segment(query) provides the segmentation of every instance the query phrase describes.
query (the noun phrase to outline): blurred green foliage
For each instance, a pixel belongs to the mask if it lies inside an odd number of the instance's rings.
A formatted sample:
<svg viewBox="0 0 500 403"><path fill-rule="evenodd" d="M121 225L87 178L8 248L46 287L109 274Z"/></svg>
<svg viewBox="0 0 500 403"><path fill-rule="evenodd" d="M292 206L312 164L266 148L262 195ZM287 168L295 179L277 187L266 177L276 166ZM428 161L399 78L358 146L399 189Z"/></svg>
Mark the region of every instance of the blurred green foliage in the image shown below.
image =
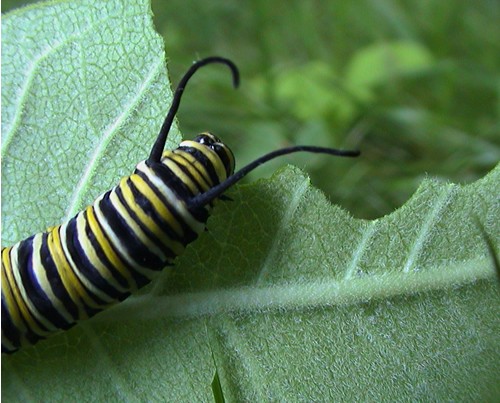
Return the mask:
<svg viewBox="0 0 500 403"><path fill-rule="evenodd" d="M374 218L391 212L409 198L426 174L459 183L468 183L482 176L500 160L500 23L500 3L491 0L442 2L437 0L360 0L353 2L288 0L241 2L225 0L153 0L152 5L156 27L165 39L171 77L174 84L192 61L213 54L229 57L240 66L243 86L237 91L232 90L227 70L214 68L205 70L192 82L179 114L181 128L186 138L206 129L220 136L234 150L239 167L271 149L286 145L304 143L343 148L360 148L364 154L358 159L333 159L323 156L297 155L285 160L305 169L311 177L314 185L326 192L334 202L342 205L357 217ZM285 161L279 160L253 173L251 180L269 174ZM3 12L28 2L2 1Z"/></svg>

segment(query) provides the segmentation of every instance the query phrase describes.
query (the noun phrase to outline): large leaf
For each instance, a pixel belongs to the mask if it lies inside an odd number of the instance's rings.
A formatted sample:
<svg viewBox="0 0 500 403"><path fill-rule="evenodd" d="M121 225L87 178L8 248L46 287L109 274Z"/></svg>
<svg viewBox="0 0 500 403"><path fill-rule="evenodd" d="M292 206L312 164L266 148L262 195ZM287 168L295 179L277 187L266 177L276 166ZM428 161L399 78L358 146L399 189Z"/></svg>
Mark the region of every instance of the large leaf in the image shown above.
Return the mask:
<svg viewBox="0 0 500 403"><path fill-rule="evenodd" d="M162 39L153 30L149 2L98 1L68 2L64 1L48 6L41 5L19 10L4 17L2 21L2 173L3 243L11 243L70 217L86 204L92 202L98 194L116 184L119 177L130 173L137 162L146 157L169 105L171 94L166 81L165 60ZM174 134L171 143L179 138Z"/></svg>
<svg viewBox="0 0 500 403"><path fill-rule="evenodd" d="M356 220L329 202L297 168L282 169L271 180L233 189L229 194L233 201L219 204L208 223L209 230L190 246L174 267L138 295L74 328L2 359L2 397L7 401L212 401L212 382L216 368L224 396L228 401L465 400L492 400L500 394L499 299L491 252L477 223L482 225L494 248L498 249L500 232L499 214L500 174L499 166L483 179L466 187L426 180L410 201L395 213L375 221ZM144 158L168 106L163 55L159 39L151 27L149 5L105 1L73 4L66 1L20 11L3 18L2 120L3 242L10 243L63 219L128 173L140 158Z"/></svg>

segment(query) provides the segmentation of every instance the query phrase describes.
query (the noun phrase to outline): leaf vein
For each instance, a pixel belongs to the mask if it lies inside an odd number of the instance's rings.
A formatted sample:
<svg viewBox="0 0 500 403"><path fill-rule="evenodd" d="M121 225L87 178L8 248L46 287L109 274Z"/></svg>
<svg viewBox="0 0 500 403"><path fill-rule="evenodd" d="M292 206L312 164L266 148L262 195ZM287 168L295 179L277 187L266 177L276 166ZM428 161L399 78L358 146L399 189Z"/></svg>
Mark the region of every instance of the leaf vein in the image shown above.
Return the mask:
<svg viewBox="0 0 500 403"><path fill-rule="evenodd" d="M404 274L410 272L422 251L429 233L430 234L435 223L439 220L440 214L447 205L449 201L455 185L448 185L443 190L440 196L436 200L434 206L430 210L425 220L424 220L420 230L412 246L409 251L408 258L403 269Z"/></svg>
<svg viewBox="0 0 500 403"><path fill-rule="evenodd" d="M358 265L358 264L369 245L369 241L374 233L378 223L378 220L371 221L369 226L367 226L353 256L351 263L347 269L343 280L347 280L351 278L354 272Z"/></svg>
<svg viewBox="0 0 500 403"><path fill-rule="evenodd" d="M126 120L130 113L140 102L145 91L154 80L159 73L163 65L163 60L159 57L156 63L152 65L136 94L123 109L122 113L117 116L110 124L103 134L83 170L79 181L71 197L65 216L66 220L74 215L80 208L85 190L89 187L95 168L101 160L104 153L111 140L121 126Z"/></svg>
<svg viewBox="0 0 500 403"><path fill-rule="evenodd" d="M279 243L288 227L289 222L290 223L303 195L306 192L309 181L305 177L301 184L297 186L283 215L279 226L273 239L270 247L255 283L259 285L270 269L271 262L273 261L278 251Z"/></svg>
<svg viewBox="0 0 500 403"><path fill-rule="evenodd" d="M65 37L64 40L49 45L40 52L29 65L26 74L26 78L23 83L19 92L19 96L16 101L12 101L12 106L10 107L16 111L10 127L5 136L5 141L2 142L1 155L3 157L8 154L9 147L17 131L17 129L21 123L21 117L24 110L23 106L29 95L29 91L34 81L36 71L38 70L44 60L48 58L53 54L66 45L71 45L75 40L80 38L84 35L100 25L110 17L107 17L90 24L84 29L75 34Z"/></svg>

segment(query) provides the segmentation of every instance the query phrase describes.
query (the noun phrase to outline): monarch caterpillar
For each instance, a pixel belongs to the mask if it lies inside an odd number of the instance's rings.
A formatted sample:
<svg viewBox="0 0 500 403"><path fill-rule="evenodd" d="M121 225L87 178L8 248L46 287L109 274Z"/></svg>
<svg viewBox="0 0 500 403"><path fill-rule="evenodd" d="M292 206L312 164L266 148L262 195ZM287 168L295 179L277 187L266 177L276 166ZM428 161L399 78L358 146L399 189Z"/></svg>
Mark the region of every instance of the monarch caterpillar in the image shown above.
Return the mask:
<svg viewBox="0 0 500 403"><path fill-rule="evenodd" d="M187 83L199 68L208 64L220 63L230 68L235 88L239 83L239 71L232 61L219 57L209 57L194 63L182 78L176 89L171 106L148 158L137 165L133 174L123 178L117 186L98 197L95 202L66 222L2 249L1 261L2 265L2 352L11 353L26 345L31 345L57 331L70 328L78 321L86 319L129 296L133 292L151 281L162 268L173 263L174 258L182 253L187 244L193 241L204 228L214 199L224 198L223 193L256 167L279 156L300 151L348 157L358 156L360 152L312 146L297 146L285 148L266 154L234 173L235 161L232 151L215 136L209 133L202 133L194 139L181 142L177 149L164 151L166 140Z"/></svg>

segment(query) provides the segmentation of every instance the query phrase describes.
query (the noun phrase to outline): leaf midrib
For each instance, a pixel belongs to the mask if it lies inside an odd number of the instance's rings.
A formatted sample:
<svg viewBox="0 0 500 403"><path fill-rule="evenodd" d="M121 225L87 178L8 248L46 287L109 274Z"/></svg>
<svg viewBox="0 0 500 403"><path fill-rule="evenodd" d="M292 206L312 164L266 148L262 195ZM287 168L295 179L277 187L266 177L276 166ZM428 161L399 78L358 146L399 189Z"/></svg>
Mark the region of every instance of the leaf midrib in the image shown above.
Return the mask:
<svg viewBox="0 0 500 403"><path fill-rule="evenodd" d="M94 320L108 322L120 322L126 320L152 320L170 318L190 318L227 312L252 312L278 309L282 310L321 308L331 306L352 305L369 300L395 297L465 285L480 280L493 278L495 274L489 257L483 256L462 262L453 262L448 265L427 268L405 273L400 271L340 280L310 281L301 283L251 287L243 287L181 294L170 296L144 295L132 297L123 303L97 316Z"/></svg>

